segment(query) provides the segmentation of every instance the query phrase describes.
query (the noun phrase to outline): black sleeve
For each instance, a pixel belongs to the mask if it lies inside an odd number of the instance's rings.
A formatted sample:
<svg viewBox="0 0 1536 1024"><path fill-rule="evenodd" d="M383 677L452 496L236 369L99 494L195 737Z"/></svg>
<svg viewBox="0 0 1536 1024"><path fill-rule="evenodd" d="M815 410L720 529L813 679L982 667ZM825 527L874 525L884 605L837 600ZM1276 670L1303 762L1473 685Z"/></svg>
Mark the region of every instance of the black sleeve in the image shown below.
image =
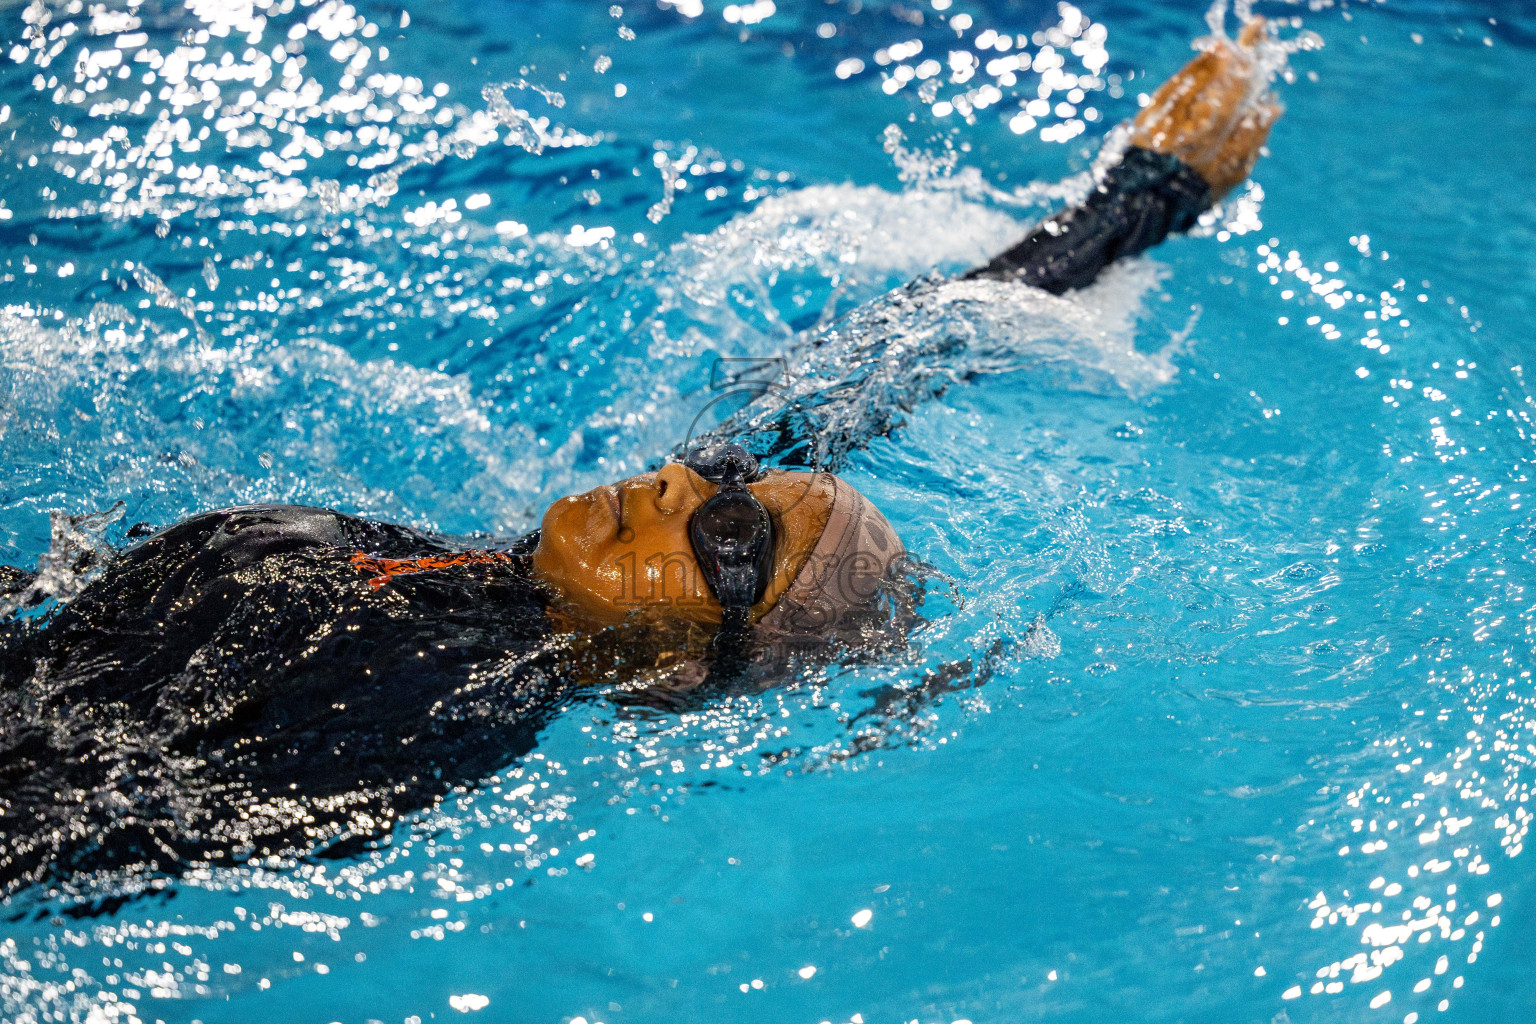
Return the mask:
<svg viewBox="0 0 1536 1024"><path fill-rule="evenodd" d="M1123 257L1137 254L1161 242L1169 233L1187 231L1212 201L1209 186L1200 175L1176 157L1132 146L1083 204L1048 218L1020 243L963 277L1020 280L1058 295L1090 284L1105 266Z"/></svg>

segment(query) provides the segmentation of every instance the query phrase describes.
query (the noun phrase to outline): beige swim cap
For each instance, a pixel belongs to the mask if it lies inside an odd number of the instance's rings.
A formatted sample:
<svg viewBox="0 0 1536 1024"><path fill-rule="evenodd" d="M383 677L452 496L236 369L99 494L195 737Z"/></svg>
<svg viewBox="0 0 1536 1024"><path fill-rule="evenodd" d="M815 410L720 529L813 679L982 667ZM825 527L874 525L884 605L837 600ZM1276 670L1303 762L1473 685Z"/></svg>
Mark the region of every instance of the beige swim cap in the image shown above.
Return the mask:
<svg viewBox="0 0 1536 1024"><path fill-rule="evenodd" d="M764 640L777 641L797 638L823 640L830 637L857 612L870 610L879 599L883 583L897 570L907 554L898 536L881 512L853 486L833 476L834 495L829 519L817 544L777 603L757 624L758 635Z"/></svg>

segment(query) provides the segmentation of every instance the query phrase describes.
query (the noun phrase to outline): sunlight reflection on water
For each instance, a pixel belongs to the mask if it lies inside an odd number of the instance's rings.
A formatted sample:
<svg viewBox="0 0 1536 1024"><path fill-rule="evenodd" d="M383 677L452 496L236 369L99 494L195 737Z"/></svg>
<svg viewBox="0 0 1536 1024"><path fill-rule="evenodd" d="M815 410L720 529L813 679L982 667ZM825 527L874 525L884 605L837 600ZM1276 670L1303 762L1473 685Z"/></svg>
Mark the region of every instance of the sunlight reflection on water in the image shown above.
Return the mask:
<svg viewBox="0 0 1536 1024"><path fill-rule="evenodd" d="M1023 16L971 6L675 2L521 10L513 25L476 4L407 10L285 0L172 4L33 2L4 9L0 311L0 447L12 476L0 497L2 562L31 565L50 548L48 512L129 507L116 529L240 501L305 500L452 530L526 530L551 497L642 468L686 432L713 356L798 354L845 316L907 340L923 372L954 375L943 400L912 408L848 470L950 581L908 655L785 681L782 689L683 711L587 708L558 721L531 756L421 815L384 848L348 858L193 870L184 878L82 881L87 894L136 897L77 919L72 891L18 894L0 948L0 1002L7 1020L413 1019L448 1012L558 1020L755 1013L786 1019L1071 1017L1165 1005L1268 1020L1280 1012L1405 1021L1530 1001L1488 964L1527 893L1516 867L1531 820L1527 471L1533 402L1516 351L1480 323L1493 299L1434 284L1451 272L1375 217L1343 224L1269 168L1196 234L1065 300L952 281L920 315L877 297L934 267L952 272L1005 245L1036 214L1090 187L1088 141L1136 109L1160 35L1190 19L1054 3ZM1334 47L1397 30L1375 12L1308 14ZM1414 10L1409 21L1503 58L1487 24ZM1293 117L1342 151L1348 140L1298 87ZM748 123L722 77L748 79L766 98ZM837 347L799 367L811 387L845 367ZM1394 58L1360 43L1352 58L1388 77ZM1314 142L1280 122L1275 161ZM927 343L948 333L970 339L961 356Z"/></svg>

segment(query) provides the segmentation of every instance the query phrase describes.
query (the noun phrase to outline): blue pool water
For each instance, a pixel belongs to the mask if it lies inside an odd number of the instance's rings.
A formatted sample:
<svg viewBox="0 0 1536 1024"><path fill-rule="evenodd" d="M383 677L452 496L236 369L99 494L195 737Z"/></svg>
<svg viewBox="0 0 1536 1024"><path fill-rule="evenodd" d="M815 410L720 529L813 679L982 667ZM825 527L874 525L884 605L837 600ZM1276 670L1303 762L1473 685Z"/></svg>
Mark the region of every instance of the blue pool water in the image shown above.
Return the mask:
<svg viewBox="0 0 1536 1024"><path fill-rule="evenodd" d="M881 293L929 270L958 271L1002 247L1082 178L1103 132L1185 59L1205 12L1198 3L700 1L347 4L337 0L38 1L0 6L0 563L44 567L60 600L81 582L59 564L80 547L122 544L126 527L247 500L304 501L454 532L528 530L551 498L640 470L679 439L708 400L715 357L778 357L827 320L864 304L898 333L969 332L952 387L847 461L846 474L884 508L913 553L945 575L910 651L674 715L584 705L555 720L531 755L410 822L387 850L344 861L255 864L14 895L0 911L0 1019L19 1022L824 1021L1518 1021L1535 1011L1536 890L1525 853L1536 733L1530 550L1536 219L1527 178L1536 123L1535 22L1518 4L1448 0L1260 7L1325 45L1294 55L1270 155L1218 220L1062 301L1007 287L955 298L936 325L881 304ZM953 690L923 683L969 657ZM71 519L124 503L105 526Z"/></svg>

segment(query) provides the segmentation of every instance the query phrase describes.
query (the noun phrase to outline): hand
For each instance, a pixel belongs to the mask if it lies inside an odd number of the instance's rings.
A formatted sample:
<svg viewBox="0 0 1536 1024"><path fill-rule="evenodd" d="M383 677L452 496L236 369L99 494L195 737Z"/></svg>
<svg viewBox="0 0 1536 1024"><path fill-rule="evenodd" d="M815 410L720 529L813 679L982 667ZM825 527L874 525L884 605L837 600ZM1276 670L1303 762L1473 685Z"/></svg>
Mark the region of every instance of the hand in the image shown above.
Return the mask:
<svg viewBox="0 0 1536 1024"><path fill-rule="evenodd" d="M1219 38L1160 87L1134 121L1132 145L1176 156L1207 180L1214 200L1219 200L1248 176L1270 131L1283 109L1268 89L1268 75L1257 62L1254 49L1265 33L1264 18L1254 18L1243 25L1236 42Z"/></svg>

